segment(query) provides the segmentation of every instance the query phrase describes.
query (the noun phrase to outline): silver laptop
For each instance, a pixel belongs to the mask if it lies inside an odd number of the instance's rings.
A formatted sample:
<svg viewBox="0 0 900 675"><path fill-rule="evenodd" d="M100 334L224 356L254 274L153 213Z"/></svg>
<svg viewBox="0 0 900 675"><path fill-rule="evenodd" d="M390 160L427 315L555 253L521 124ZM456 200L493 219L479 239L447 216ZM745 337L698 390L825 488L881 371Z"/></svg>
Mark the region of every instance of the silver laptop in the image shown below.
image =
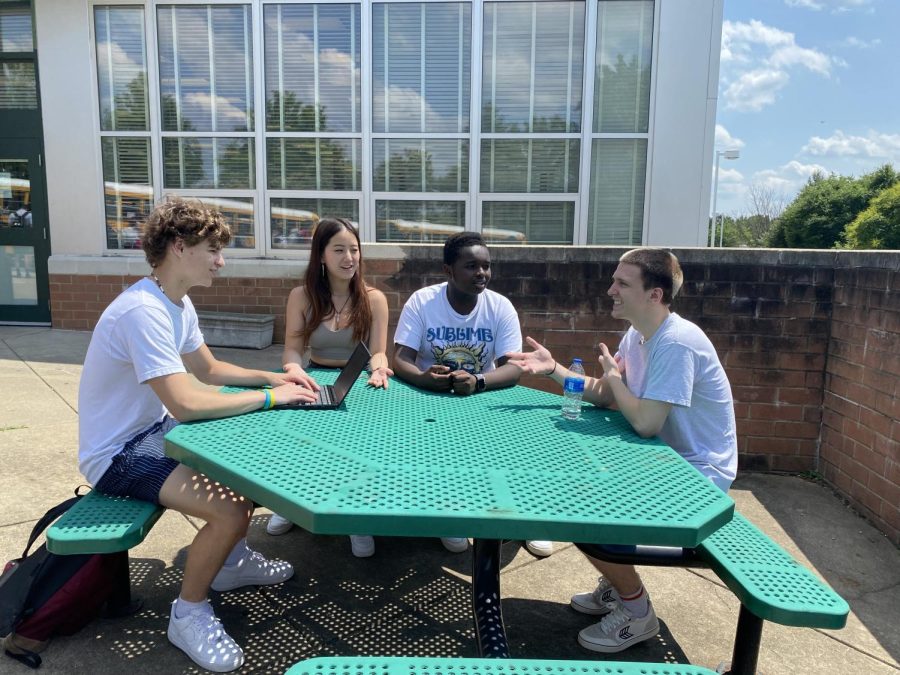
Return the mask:
<svg viewBox="0 0 900 675"><path fill-rule="evenodd" d="M333 385L320 385L317 401L308 402L300 402L275 406L279 408L326 409L333 409L339 407L352 386L368 363L371 357L370 353L365 344L360 340L347 363L344 367Z"/></svg>

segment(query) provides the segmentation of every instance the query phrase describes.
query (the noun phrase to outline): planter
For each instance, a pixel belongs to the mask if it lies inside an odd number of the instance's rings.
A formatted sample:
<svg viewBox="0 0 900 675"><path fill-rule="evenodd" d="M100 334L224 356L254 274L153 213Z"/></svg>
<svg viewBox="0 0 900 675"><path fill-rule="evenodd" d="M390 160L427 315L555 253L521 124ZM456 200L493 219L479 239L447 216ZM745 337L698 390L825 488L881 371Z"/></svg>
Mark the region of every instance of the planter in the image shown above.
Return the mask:
<svg viewBox="0 0 900 675"><path fill-rule="evenodd" d="M272 342L274 321L274 315L262 314L252 314L198 311L199 325L207 345L225 347L236 347L260 349L270 346Z"/></svg>

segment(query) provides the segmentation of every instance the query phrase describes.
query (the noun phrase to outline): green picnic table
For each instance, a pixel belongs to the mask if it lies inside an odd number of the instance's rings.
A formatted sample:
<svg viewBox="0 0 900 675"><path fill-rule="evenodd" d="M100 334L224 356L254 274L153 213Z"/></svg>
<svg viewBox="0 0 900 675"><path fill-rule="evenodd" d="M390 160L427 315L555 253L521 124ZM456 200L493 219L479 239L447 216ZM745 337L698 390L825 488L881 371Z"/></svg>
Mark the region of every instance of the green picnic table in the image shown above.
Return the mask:
<svg viewBox="0 0 900 675"><path fill-rule="evenodd" d="M315 533L402 536L464 536L474 538L473 603L479 655L505 657L509 655L500 607L500 546L503 539L540 539L594 543L694 547L732 518L734 502L659 439L640 439L618 412L586 406L579 421L566 420L560 415L561 396L519 386L463 397L419 390L393 378L387 391L367 388L363 376L352 388L340 408L333 410L272 409L235 417L180 425L166 436L166 453ZM319 383L332 383L338 371L311 371Z"/></svg>

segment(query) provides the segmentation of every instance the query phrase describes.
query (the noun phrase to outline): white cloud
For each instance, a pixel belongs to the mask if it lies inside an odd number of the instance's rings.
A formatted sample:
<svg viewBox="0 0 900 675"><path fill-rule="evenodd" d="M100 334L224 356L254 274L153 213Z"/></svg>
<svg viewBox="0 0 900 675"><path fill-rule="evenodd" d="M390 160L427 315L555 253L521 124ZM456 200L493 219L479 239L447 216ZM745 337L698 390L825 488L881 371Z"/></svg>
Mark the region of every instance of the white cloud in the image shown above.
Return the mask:
<svg viewBox="0 0 900 675"><path fill-rule="evenodd" d="M742 183L744 180L744 175L739 171L735 169L725 168L720 168L719 175L719 179L720 183Z"/></svg>
<svg viewBox="0 0 900 675"><path fill-rule="evenodd" d="M892 134L882 133L871 130L865 136L847 135L840 129L828 137L813 136L801 150L813 156L877 158L900 162L900 134Z"/></svg>
<svg viewBox="0 0 900 675"><path fill-rule="evenodd" d="M785 4L791 7L796 7L820 11L829 7L832 13L840 13L860 9L865 9L870 12L874 10L871 7L873 0L785 0Z"/></svg>
<svg viewBox="0 0 900 675"><path fill-rule="evenodd" d="M721 59L723 67L722 80L725 108L738 111L755 112L775 103L778 92L788 84L792 72L803 69L826 78L830 77L835 68L846 65L842 60L814 48L805 47L797 44L795 34L763 23L757 20L746 22L724 21L723 29Z"/></svg>
<svg viewBox="0 0 900 675"><path fill-rule="evenodd" d="M842 46L864 50L876 47L881 44L881 40L877 38L867 41L854 36L849 36L839 43Z"/></svg>
<svg viewBox="0 0 900 675"><path fill-rule="evenodd" d="M829 173L825 167L816 163L805 164L796 160L792 160L777 168L758 171L753 174L752 182L774 189L785 194L794 194L801 188L814 173L819 172L825 174Z"/></svg>
<svg viewBox="0 0 900 675"><path fill-rule="evenodd" d="M737 137L732 136L728 130L721 124L716 124L715 131L715 146L726 149L739 149L745 147L745 142Z"/></svg>

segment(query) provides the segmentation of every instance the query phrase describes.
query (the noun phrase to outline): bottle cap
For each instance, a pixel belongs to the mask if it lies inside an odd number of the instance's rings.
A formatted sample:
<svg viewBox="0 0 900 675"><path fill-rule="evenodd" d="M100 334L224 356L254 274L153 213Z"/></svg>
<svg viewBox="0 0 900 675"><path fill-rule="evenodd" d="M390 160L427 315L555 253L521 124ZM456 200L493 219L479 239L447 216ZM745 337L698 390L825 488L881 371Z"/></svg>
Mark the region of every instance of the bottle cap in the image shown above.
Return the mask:
<svg viewBox="0 0 900 675"><path fill-rule="evenodd" d="M582 360L579 358L574 358L573 361L573 363L582 363Z"/></svg>

